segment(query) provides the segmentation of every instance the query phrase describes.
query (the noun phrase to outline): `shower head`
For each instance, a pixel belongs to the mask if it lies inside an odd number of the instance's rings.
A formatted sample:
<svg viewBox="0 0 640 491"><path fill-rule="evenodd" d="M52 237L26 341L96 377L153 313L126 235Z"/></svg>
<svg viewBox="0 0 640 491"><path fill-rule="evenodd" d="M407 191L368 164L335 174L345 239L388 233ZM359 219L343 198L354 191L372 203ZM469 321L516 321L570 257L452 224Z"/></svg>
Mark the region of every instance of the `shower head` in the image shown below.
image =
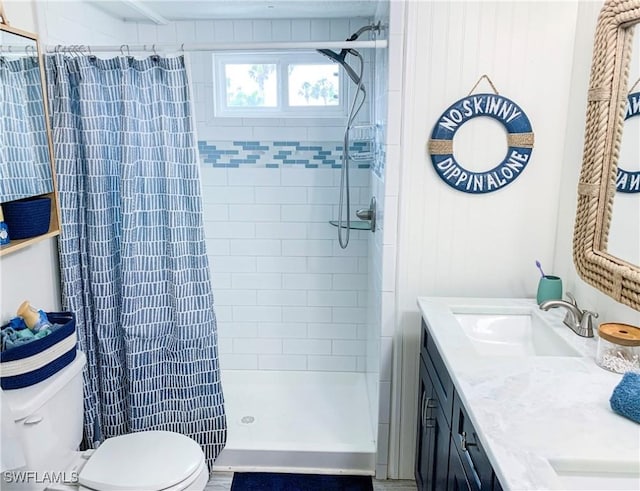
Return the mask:
<svg viewBox="0 0 640 491"><path fill-rule="evenodd" d="M347 54L354 51L349 49L342 49L339 54L335 52L328 49L319 49L317 51L331 59L333 61L341 65L354 83L358 86L361 82L361 77L358 76L351 66L347 63L345 59Z"/></svg>

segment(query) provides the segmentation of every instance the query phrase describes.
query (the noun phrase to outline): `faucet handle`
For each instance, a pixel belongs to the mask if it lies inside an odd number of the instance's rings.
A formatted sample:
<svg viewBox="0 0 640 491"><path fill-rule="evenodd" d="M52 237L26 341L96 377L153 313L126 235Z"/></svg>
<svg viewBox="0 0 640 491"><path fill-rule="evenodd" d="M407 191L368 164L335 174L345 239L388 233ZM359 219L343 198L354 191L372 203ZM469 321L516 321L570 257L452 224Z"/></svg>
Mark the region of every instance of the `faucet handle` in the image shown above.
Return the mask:
<svg viewBox="0 0 640 491"><path fill-rule="evenodd" d="M590 311L585 310L582 315L582 318L580 322L580 329L582 332L581 336L588 337L594 337L593 330L593 323L594 325L593 319L599 317L598 313Z"/></svg>
<svg viewBox="0 0 640 491"><path fill-rule="evenodd" d="M569 302L575 306L575 307L579 307L578 306L577 302L574 296L571 292L566 292L566 296L569 298Z"/></svg>

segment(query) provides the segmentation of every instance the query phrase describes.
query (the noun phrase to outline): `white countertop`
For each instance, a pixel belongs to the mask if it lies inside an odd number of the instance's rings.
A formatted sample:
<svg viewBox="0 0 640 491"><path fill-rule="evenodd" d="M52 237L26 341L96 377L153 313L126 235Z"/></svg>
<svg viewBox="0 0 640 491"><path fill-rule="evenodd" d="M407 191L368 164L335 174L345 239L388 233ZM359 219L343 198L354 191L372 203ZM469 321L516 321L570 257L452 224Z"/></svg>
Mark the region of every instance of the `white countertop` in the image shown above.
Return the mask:
<svg viewBox="0 0 640 491"><path fill-rule="evenodd" d="M610 409L609 398L622 376L602 369L594 363L598 338L580 338L561 322L566 310L558 309L540 313L552 323L557 333L581 353L583 357L502 357L479 355L452 315L452 312L525 313L532 309L539 310L533 299L499 299L420 297L418 305L452 378L454 386L468 413L482 444L505 491L515 490L567 489L548 461L577 460L600 462L609 461L640 467L640 425L618 415Z"/></svg>

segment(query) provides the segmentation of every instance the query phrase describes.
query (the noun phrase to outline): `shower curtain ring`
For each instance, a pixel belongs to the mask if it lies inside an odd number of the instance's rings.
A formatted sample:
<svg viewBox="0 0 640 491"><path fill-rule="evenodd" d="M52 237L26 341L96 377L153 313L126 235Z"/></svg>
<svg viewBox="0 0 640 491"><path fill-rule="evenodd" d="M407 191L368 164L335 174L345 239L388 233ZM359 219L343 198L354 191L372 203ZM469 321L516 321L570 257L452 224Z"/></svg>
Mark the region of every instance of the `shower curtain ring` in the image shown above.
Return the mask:
<svg viewBox="0 0 640 491"><path fill-rule="evenodd" d="M156 49L155 44L153 44L152 47L153 54L156 56L158 56Z"/></svg>
<svg viewBox="0 0 640 491"><path fill-rule="evenodd" d="M120 48L121 53L124 57L125 55L125 51L124 51L126 48L126 56L130 56L130 50L128 44L122 44Z"/></svg>

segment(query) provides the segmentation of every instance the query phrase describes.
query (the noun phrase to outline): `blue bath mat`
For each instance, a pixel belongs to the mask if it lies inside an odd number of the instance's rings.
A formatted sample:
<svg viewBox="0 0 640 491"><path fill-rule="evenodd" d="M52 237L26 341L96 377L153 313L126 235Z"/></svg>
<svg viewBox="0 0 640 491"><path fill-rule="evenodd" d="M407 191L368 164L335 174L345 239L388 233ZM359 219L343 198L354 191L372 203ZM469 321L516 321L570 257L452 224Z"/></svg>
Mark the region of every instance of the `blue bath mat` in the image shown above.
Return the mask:
<svg viewBox="0 0 640 491"><path fill-rule="evenodd" d="M306 474L263 473L234 473L231 491L373 491L372 480L370 476L328 475Z"/></svg>

